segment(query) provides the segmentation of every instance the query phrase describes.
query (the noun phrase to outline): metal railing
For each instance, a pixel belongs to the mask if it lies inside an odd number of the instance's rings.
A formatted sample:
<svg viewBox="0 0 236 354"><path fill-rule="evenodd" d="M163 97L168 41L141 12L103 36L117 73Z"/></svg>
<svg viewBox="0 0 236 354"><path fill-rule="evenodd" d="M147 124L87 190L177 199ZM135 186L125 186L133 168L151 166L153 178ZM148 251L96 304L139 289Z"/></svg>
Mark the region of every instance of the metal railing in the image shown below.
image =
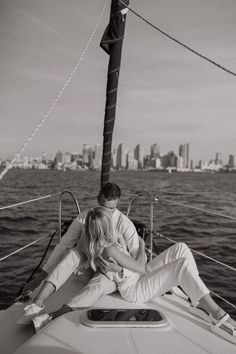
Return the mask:
<svg viewBox="0 0 236 354"><path fill-rule="evenodd" d="M61 229L62 209L62 198L66 193L70 195L74 201L78 213L80 213L80 208L77 200L74 195L71 191L65 190L65 191L52 194L36 198L18 203L13 204L5 206L0 208L0 212L1 211L11 208L14 208L25 204L34 202L39 201L45 199L51 198L55 196L59 195L59 215L58 219L59 219L58 225L59 243L61 239L61 233L62 229ZM31 242L20 248L0 258L0 262L14 255L31 246L50 236L52 236L52 232L47 235L41 237L36 240Z"/></svg>
<svg viewBox="0 0 236 354"><path fill-rule="evenodd" d="M154 232L153 223L154 225L154 203L160 200L188 208L195 209L202 212L209 213L214 215L236 220L235 217L217 213L207 210L202 209L197 207L190 206L177 202L171 202L170 200L162 199L156 197L151 195L145 191L139 193L136 197L132 199L128 206L127 210L126 215L129 216L131 209L134 204L139 198L144 197L149 201L150 205L150 240L149 247L148 251L150 255L150 260L155 254L153 251L154 234L169 241L173 243L177 243L176 241L158 232ZM27 201L10 205L0 208L0 211L3 210L16 207L24 204L29 203L56 196L56 195L60 195L59 200L59 216L58 225L59 243L61 239L62 202L62 198L65 194L69 194L72 198L76 206L77 212L80 213L80 208L77 200L72 192L68 190L64 190L66 191L56 193L41 197L32 199ZM15 254L20 252L45 238L51 236L48 234L14 251L7 255L0 258L0 262L10 257ZM191 251L220 265L225 267L230 270L236 271L234 267L228 265L212 257L210 257L200 252L190 248ZM228 304L235 308L236 306L218 294L211 290L213 294Z"/></svg>

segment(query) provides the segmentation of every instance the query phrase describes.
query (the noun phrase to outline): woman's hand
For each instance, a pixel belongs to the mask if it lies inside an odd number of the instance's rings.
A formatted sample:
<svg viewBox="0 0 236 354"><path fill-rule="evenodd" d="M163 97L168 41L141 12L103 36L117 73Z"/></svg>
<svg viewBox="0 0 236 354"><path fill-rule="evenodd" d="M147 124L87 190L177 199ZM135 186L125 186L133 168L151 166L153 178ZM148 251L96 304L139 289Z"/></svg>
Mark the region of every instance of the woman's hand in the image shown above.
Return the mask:
<svg viewBox="0 0 236 354"><path fill-rule="evenodd" d="M139 235L139 244L140 248L145 249L145 242Z"/></svg>
<svg viewBox="0 0 236 354"><path fill-rule="evenodd" d="M120 272L122 269L122 267L118 265L118 264L111 260L109 261L105 259L102 257L100 257L96 262L96 263L102 272L105 274L109 272Z"/></svg>

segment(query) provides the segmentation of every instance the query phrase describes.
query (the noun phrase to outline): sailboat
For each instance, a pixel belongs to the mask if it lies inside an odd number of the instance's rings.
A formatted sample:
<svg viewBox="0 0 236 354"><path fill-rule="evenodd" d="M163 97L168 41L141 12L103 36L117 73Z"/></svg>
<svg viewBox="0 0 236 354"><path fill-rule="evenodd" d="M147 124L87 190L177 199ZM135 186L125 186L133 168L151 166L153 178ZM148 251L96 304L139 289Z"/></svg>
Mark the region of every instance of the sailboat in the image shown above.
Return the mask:
<svg viewBox="0 0 236 354"><path fill-rule="evenodd" d="M117 354L122 353L179 353L183 354L218 353L235 353L235 345L216 335L210 331L210 324L189 313L189 301L185 294L178 288L174 288L171 292L144 304L131 304L122 299L117 293L110 295L104 296L97 301L92 308L75 311L62 316L49 323L35 335L31 327L20 327L15 324L17 319L23 312L23 308L27 305L19 299L10 307L0 313L1 329L1 352L5 354L12 353L22 354L33 353L86 353L90 354L101 353ZM101 184L106 183L110 177L110 169L112 134L115 116L117 89L124 32L126 17L129 1L111 0L110 26L116 26L121 25L121 27L108 27L101 44L110 56L108 72L107 95L105 114L103 158L103 163L101 177ZM47 301L45 310L49 312L57 305L62 304L64 300L72 296L84 286L84 280L82 275L81 278L71 277L61 290ZM150 227L148 240L149 252L153 257L153 214L152 210L154 201L150 195L146 194L151 209L150 216ZM140 194L130 201L127 215L139 196ZM111 314L113 320L98 316L105 313ZM150 321L146 321L144 315L148 313L154 314ZM141 320L137 322L137 316L140 316ZM119 319L114 321L114 317Z"/></svg>

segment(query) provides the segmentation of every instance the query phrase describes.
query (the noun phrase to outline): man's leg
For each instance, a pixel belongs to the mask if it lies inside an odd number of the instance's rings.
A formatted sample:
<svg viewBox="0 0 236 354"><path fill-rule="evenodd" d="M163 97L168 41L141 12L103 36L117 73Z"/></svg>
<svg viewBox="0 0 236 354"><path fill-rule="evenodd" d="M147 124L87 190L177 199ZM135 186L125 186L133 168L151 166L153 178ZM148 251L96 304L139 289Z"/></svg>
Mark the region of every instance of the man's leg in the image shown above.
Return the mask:
<svg viewBox="0 0 236 354"><path fill-rule="evenodd" d="M117 288L116 284L99 271L97 271L92 278L84 288L73 298L69 301L66 305L74 309L84 307L89 307L93 305L102 295L112 293L117 290Z"/></svg>
<svg viewBox="0 0 236 354"><path fill-rule="evenodd" d="M76 270L80 263L80 256L76 249L71 249L66 255L62 261L58 263L58 264L47 278L41 288L39 292L33 300L33 304L35 304L40 308L42 308L44 303L50 295L60 288L74 271Z"/></svg>

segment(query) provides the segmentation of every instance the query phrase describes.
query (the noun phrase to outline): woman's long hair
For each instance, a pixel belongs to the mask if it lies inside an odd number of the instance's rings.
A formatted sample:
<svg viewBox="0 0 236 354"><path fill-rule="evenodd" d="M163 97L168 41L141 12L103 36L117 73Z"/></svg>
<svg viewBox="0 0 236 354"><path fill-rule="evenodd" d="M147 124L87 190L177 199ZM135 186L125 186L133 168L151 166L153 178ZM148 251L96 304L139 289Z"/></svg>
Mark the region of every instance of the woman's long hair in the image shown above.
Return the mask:
<svg viewBox="0 0 236 354"><path fill-rule="evenodd" d="M107 247L115 243L115 237L113 231L112 216L108 213L104 207L96 207L88 212L85 222L86 242L85 249L86 247L86 253L90 263L92 269L95 271L97 270L96 260L101 257L102 254L105 247Z"/></svg>

